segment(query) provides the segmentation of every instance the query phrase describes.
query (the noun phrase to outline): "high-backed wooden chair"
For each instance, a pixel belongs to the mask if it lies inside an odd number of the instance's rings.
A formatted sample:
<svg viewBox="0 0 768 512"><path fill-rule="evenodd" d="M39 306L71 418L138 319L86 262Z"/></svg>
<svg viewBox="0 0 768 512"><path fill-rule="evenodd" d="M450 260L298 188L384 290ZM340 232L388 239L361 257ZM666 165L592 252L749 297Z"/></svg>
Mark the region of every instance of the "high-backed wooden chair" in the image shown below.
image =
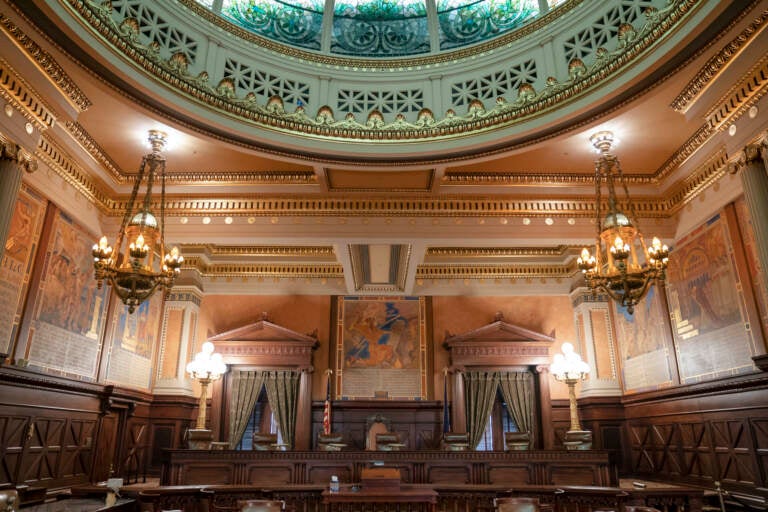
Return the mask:
<svg viewBox="0 0 768 512"><path fill-rule="evenodd" d="M509 451L526 450L530 449L531 443L531 437L529 432L504 432L505 442L505 450Z"/></svg>
<svg viewBox="0 0 768 512"><path fill-rule="evenodd" d="M539 512L540 506L538 498L524 497L506 497L504 498L497 498L494 500L494 504L496 512Z"/></svg>
<svg viewBox="0 0 768 512"><path fill-rule="evenodd" d="M370 415L366 420L366 426L365 449L368 450L378 450L376 439L377 434L384 434L391 431L391 423L389 419L380 414Z"/></svg>
<svg viewBox="0 0 768 512"><path fill-rule="evenodd" d="M285 504L283 501L261 500L246 500L244 501L239 501L238 504L240 512L282 512L285 508Z"/></svg>
<svg viewBox="0 0 768 512"><path fill-rule="evenodd" d="M277 441L277 434L272 433L258 432L258 431L253 433L252 449L258 451L270 451L276 449Z"/></svg>

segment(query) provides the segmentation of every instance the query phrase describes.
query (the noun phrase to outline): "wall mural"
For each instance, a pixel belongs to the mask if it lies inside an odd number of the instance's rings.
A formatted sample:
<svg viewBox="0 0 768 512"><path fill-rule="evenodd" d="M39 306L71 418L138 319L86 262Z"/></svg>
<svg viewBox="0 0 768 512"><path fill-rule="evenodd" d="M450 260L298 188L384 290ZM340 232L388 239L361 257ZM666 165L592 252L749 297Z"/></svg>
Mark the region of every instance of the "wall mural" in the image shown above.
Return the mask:
<svg viewBox="0 0 768 512"><path fill-rule="evenodd" d="M644 300L636 306L632 315L619 305L615 305L616 329L622 361L623 384L625 393L653 390L673 385L671 336L665 320L666 310L658 286L653 286Z"/></svg>
<svg viewBox="0 0 768 512"><path fill-rule="evenodd" d="M163 304L163 293L156 293L149 300L142 303L133 314L129 314L127 307L120 304L116 307L113 317L113 326L112 343L106 380L112 383L145 389L150 389L151 385L152 356L153 348L159 344L158 333Z"/></svg>
<svg viewBox="0 0 768 512"><path fill-rule="evenodd" d="M91 254L91 247L96 236L88 232L75 223L65 213L58 211L53 221L51 236L46 252L45 262L30 333L29 364L45 369L50 369L95 380L100 346L100 336L103 326L108 287L98 290L93 275L93 258Z"/></svg>
<svg viewBox="0 0 768 512"><path fill-rule="evenodd" d="M425 298L409 297L390 298L372 297L340 297L338 304L338 317L335 366L337 399L372 398L405 399L426 399L426 377L427 366L425 320Z"/></svg>
<svg viewBox="0 0 768 512"><path fill-rule="evenodd" d="M733 258L733 247L722 215L718 214L677 242L671 255L668 271L668 300L671 314L681 380L685 384L718 378L753 371L752 359L754 342L746 317L744 301Z"/></svg>
<svg viewBox="0 0 768 512"><path fill-rule="evenodd" d="M46 201L29 188L22 187L15 205L0 269L0 354L8 354L17 335L23 303L44 219Z"/></svg>

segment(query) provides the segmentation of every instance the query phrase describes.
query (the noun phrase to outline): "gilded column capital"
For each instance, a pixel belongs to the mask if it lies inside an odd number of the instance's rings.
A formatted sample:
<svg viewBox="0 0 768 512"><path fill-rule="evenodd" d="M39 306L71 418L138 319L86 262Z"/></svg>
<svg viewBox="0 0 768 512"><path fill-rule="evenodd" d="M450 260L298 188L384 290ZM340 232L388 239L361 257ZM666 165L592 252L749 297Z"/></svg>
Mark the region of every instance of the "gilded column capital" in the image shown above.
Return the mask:
<svg viewBox="0 0 768 512"><path fill-rule="evenodd" d="M737 154L736 158L730 161L728 165L728 173L735 174L742 170L747 166L751 164L762 164L768 162L768 141L765 137L761 137L760 139L748 144Z"/></svg>
<svg viewBox="0 0 768 512"><path fill-rule="evenodd" d="M31 173L37 170L38 166L38 161L30 153L14 142L6 138L0 133L0 160L8 160L16 163L23 168L26 172Z"/></svg>

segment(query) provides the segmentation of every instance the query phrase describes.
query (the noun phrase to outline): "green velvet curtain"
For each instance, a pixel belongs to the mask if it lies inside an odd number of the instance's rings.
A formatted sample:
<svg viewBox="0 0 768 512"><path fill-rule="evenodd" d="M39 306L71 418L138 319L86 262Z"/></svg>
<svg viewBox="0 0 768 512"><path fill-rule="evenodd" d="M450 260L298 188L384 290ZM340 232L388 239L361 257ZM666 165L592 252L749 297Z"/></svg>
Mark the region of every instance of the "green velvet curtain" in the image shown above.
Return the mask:
<svg viewBox="0 0 768 512"><path fill-rule="evenodd" d="M465 385L467 429L469 433L469 443L471 448L475 449L482 438L490 415L492 411L499 383L499 372L468 371L463 374Z"/></svg>
<svg viewBox="0 0 768 512"><path fill-rule="evenodd" d="M265 382L268 400L272 409L282 438L282 442L287 445L289 449L293 448L299 388L300 371L267 371Z"/></svg>
<svg viewBox="0 0 768 512"><path fill-rule="evenodd" d="M532 372L500 372L499 385L506 403L507 410L515 422L520 432L528 432L533 444L535 435L536 400Z"/></svg>
<svg viewBox="0 0 768 512"><path fill-rule="evenodd" d="M232 399L230 404L229 417L229 444L231 449L235 448L241 440L265 380L264 372L258 371L235 371L232 377Z"/></svg>

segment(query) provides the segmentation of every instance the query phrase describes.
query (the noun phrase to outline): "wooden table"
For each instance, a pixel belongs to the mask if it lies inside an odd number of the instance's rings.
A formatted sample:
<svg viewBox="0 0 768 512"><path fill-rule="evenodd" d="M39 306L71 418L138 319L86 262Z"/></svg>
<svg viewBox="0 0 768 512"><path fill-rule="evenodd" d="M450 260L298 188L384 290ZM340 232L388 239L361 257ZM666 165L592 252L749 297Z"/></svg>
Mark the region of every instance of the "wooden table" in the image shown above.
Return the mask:
<svg viewBox="0 0 768 512"><path fill-rule="evenodd" d="M400 488L381 487L377 488L362 488L356 491L346 487L337 492L323 491L322 495L323 503L327 512L353 512L373 510L390 512L436 512L438 493L432 489L420 487L401 486ZM366 504L372 506L366 508Z"/></svg>

